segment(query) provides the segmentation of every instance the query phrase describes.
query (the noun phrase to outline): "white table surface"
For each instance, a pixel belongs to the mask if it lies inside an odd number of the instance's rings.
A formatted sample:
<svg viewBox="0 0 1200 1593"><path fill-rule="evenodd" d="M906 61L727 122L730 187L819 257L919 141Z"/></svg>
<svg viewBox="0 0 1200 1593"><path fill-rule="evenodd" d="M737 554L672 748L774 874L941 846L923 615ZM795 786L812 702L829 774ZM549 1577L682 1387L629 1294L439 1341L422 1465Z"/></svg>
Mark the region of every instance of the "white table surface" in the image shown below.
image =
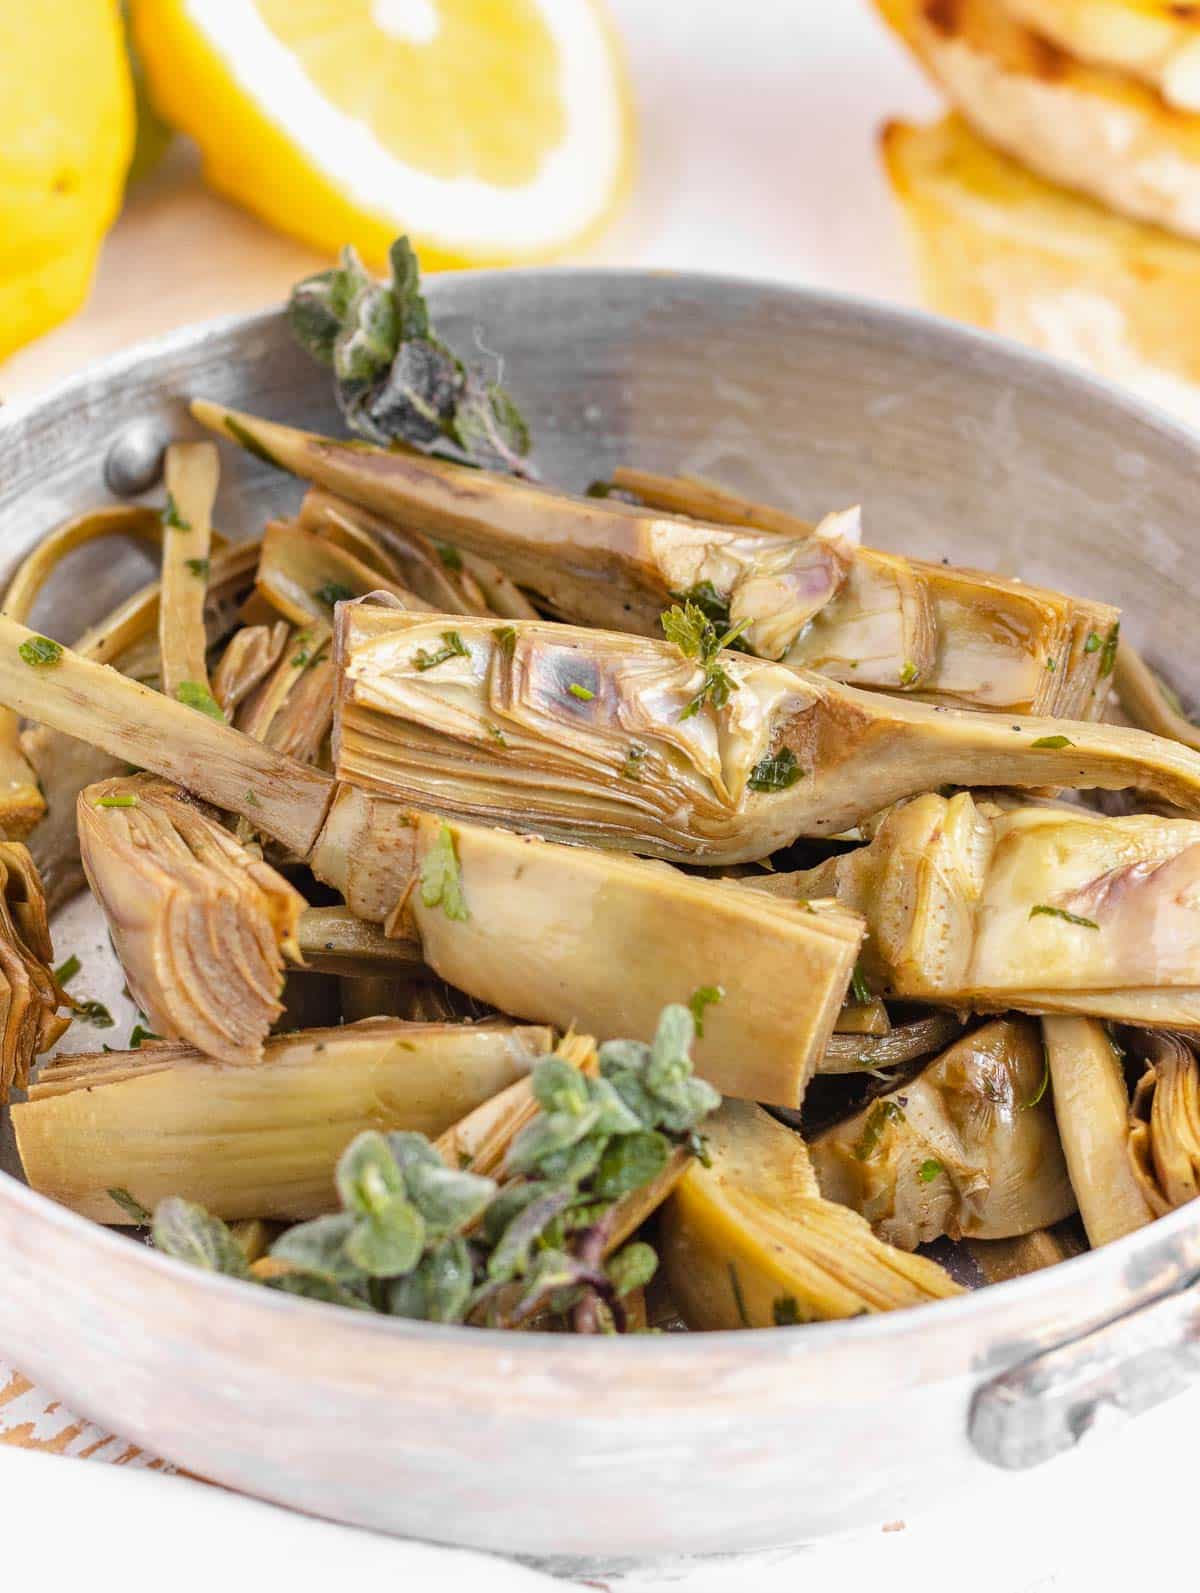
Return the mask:
<svg viewBox="0 0 1200 1593"><path fill-rule="evenodd" d="M6 1587L159 1593L224 1586L238 1590L272 1577L293 1593L332 1585L504 1592L568 1585L606 1586L624 1593L781 1593L806 1583L846 1590L885 1585L891 1593L964 1585L974 1593L1091 1593L1175 1566L1192 1579L1199 1391L1111 1435L1095 1434L1074 1455L1031 1474L996 1476L973 1496L888 1533L747 1557L615 1567L552 1566L552 1577L530 1567L387 1539L298 1517L176 1476L134 1468L83 1464L0 1446L0 1574ZM594 256L619 263L698 268L816 284L877 298L913 302L901 237L876 161L875 136L884 117L932 112L937 102L860 0L610 0L627 39L640 101L642 166L634 202ZM0 368L0 391L31 390L96 349L95 317L103 306L118 308L129 290L119 236L97 286L92 315L51 335ZM301 250L263 238L253 275L240 285L242 308L272 300L294 274ZM180 261L181 280L158 302L166 321L221 262ZM921 1434L913 1432L913 1466L921 1465Z"/></svg>

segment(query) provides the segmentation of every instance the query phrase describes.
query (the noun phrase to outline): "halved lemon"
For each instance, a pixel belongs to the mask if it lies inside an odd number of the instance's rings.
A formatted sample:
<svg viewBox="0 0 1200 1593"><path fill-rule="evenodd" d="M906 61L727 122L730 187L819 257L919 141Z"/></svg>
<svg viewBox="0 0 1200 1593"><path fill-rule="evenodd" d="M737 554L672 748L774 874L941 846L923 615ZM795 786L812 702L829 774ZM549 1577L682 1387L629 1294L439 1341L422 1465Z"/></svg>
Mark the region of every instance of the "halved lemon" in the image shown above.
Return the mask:
<svg viewBox="0 0 1200 1593"><path fill-rule="evenodd" d="M594 0L134 0L134 31L157 109L199 143L210 182L275 225L328 252L350 241L378 264L397 233L408 232L427 266L508 262L556 255L588 238L610 216L628 181L631 141L629 102L621 60L605 17Z"/></svg>

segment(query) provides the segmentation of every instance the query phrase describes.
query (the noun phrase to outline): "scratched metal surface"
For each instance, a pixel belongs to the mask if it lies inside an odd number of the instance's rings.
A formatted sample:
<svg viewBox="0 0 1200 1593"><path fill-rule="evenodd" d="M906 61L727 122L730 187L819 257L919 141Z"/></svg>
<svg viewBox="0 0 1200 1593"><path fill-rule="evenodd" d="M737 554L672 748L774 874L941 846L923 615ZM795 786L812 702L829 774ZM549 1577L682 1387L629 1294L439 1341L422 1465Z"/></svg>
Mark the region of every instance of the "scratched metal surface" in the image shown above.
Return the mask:
<svg viewBox="0 0 1200 1593"><path fill-rule="evenodd" d="M1186 1210L1093 1256L926 1311L758 1334L673 1336L618 1343L489 1334L362 1318L196 1274L48 1204L0 1172L0 1343L18 1366L103 1430L207 1477L323 1515L418 1536L527 1553L640 1554L761 1547L900 1518L979 1476L982 1464L966 1440L968 1400L983 1378L1177 1285L1200 1269L1200 1221ZM434 311L450 342L495 354L532 424L546 476L577 487L620 462L718 475L810 514L861 500L870 542L1022 574L1125 604L1131 630L1188 698L1200 684L1190 598L1197 446L1179 429L1050 362L924 318L781 288L674 274L570 271L441 277L430 286ZM264 316L182 333L95 369L35 404L0 415L0 562L10 563L60 517L105 498L100 467L107 445L127 422L153 417L187 435L186 398L200 393L308 426L336 424L323 378L290 346L277 317ZM101 556L47 594L42 623L67 637L146 573L133 556L126 565ZM229 450L218 523L248 534L296 492L294 484ZM83 903L56 926L60 936L100 937ZM88 972L111 997L99 949ZM921 1466L912 1466L913 1432L921 1433Z"/></svg>

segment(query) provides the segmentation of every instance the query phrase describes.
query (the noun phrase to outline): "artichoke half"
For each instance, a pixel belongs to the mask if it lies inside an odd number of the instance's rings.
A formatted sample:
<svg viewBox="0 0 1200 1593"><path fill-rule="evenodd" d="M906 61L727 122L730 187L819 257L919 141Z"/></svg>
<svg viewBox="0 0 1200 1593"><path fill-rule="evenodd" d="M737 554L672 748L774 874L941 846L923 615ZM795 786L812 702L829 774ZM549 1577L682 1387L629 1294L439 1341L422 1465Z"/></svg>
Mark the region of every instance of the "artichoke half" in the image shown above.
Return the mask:
<svg viewBox="0 0 1200 1593"><path fill-rule="evenodd" d="M1029 1018L1008 1018L988 1023L965 1036L908 1082L875 1098L867 1108L816 1137L809 1148L823 1195L862 1214L882 1239L909 1251L940 1237L1000 1239L1031 1233L1060 1221L1077 1207L1056 1130L1054 1107L1044 1084L1045 1059L1038 1026Z"/></svg>
<svg viewBox="0 0 1200 1593"><path fill-rule="evenodd" d="M435 1137L523 1076L554 1044L548 1029L497 1022L478 1024L414 1024L376 1018L359 1024L272 1037L257 1068L228 1068L184 1046L152 1043L134 1051L62 1056L44 1067L25 1104L12 1108L14 1132L30 1186L102 1224L129 1221L108 1191L124 1189L149 1210L168 1195L182 1195L224 1218L261 1217L303 1219L338 1209L333 1174L338 1158L355 1135L368 1129L417 1131Z"/></svg>
<svg viewBox="0 0 1200 1593"><path fill-rule="evenodd" d="M6 1101L11 1087L24 1088L28 1084L34 1057L50 1048L69 1026L70 1018L58 1014L59 1007L68 1004L50 967L53 956L45 898L40 879L28 849L17 841L0 841L0 1106Z"/></svg>
<svg viewBox="0 0 1200 1593"><path fill-rule="evenodd" d="M663 610L687 595L703 600L724 623L741 627L744 648L764 658L804 666L865 687L930 696L933 700L1013 713L1093 717L1107 694L1117 633L1116 610L974 571L918 563L858 546L859 511L837 513L797 536L658 513L612 499L579 498L415 454L324 438L196 400L192 408L197 420L288 470L401 526L441 535L457 547L498 562L515 581L565 620L654 636Z"/></svg>
<svg viewBox="0 0 1200 1593"><path fill-rule="evenodd" d="M1200 1063L1192 1046L1177 1035L1157 1034L1143 1037L1138 1046L1148 1066L1135 1088L1132 1106L1129 1152L1134 1174L1153 1215L1159 1216L1200 1196Z"/></svg>
<svg viewBox="0 0 1200 1593"><path fill-rule="evenodd" d="M804 872L748 878L741 887L781 894L791 899L830 895L864 914L869 925L862 966L874 993L987 1010L1013 1008L1036 1013L1073 1012L1143 1026L1200 1030L1200 823L1142 814L1115 818L1061 805L1035 805L1004 811L962 793L949 799L930 793L887 813L870 844Z"/></svg>
<svg viewBox="0 0 1200 1593"><path fill-rule="evenodd" d="M894 1248L876 1236L862 1216L822 1196L803 1139L752 1103L728 1101L704 1125L709 1164L694 1162L666 1204L660 1220L661 1254L673 1297L686 1324L693 1329L760 1328L900 1309L962 1292L936 1262Z"/></svg>
<svg viewBox="0 0 1200 1593"><path fill-rule="evenodd" d="M1044 722L943 709L857 690L811 673L731 652L690 657L675 643L540 622L493 622L409 614L390 607L345 603L338 606L335 635L336 706L334 752L336 774L357 787L452 813L676 860L730 863L758 859L801 836L835 835L893 801L946 783L1140 787L1200 813L1200 754L1124 726L1061 722L1048 737Z"/></svg>

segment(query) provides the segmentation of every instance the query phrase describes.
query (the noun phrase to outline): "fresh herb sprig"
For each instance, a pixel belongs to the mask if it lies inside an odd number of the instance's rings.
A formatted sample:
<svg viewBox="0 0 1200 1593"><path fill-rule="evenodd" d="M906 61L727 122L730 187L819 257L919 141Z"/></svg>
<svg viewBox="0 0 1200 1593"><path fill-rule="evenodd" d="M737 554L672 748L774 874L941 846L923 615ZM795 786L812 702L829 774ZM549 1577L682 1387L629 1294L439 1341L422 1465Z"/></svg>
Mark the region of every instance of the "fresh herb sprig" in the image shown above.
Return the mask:
<svg viewBox="0 0 1200 1593"><path fill-rule="evenodd" d="M700 606L689 598L685 603L673 605L660 616L660 623L667 640L674 644L683 656L697 665L704 673L700 689L685 707L680 717L685 720L694 716L708 703L719 712L726 706L733 691L738 689L738 682L729 675L720 658L722 650L729 648L745 629L747 620L721 632Z"/></svg>
<svg viewBox="0 0 1200 1593"><path fill-rule="evenodd" d="M557 1054L542 1058L534 1067L530 1084L539 1109L509 1146L501 1182L449 1167L423 1134L367 1131L352 1141L339 1160L335 1178L341 1211L293 1227L276 1240L267 1259L252 1269L228 1227L199 1206L174 1196L159 1203L151 1218L154 1243L166 1253L203 1268L344 1307L421 1320L517 1327L536 1317L569 1318L577 1331L621 1330L626 1326L622 1297L650 1280L658 1263L652 1247L636 1240L607 1257L620 1202L658 1179L678 1151L700 1154L699 1125L721 1100L715 1089L693 1076L690 1054L695 1024L685 1006L664 1008L653 1043L614 1040L599 1047L599 1077L588 1076ZM147 1215L127 1190L109 1194L136 1221Z"/></svg>
<svg viewBox="0 0 1200 1593"><path fill-rule="evenodd" d="M528 461L531 435L510 393L478 368L464 363L434 334L421 288L418 260L406 236L391 245L389 281L378 281L368 273L352 246L343 249L340 265L304 279L293 288L286 311L293 336L312 357L333 370L337 400L351 431L385 447L397 442L462 463L531 478L535 473Z"/></svg>

